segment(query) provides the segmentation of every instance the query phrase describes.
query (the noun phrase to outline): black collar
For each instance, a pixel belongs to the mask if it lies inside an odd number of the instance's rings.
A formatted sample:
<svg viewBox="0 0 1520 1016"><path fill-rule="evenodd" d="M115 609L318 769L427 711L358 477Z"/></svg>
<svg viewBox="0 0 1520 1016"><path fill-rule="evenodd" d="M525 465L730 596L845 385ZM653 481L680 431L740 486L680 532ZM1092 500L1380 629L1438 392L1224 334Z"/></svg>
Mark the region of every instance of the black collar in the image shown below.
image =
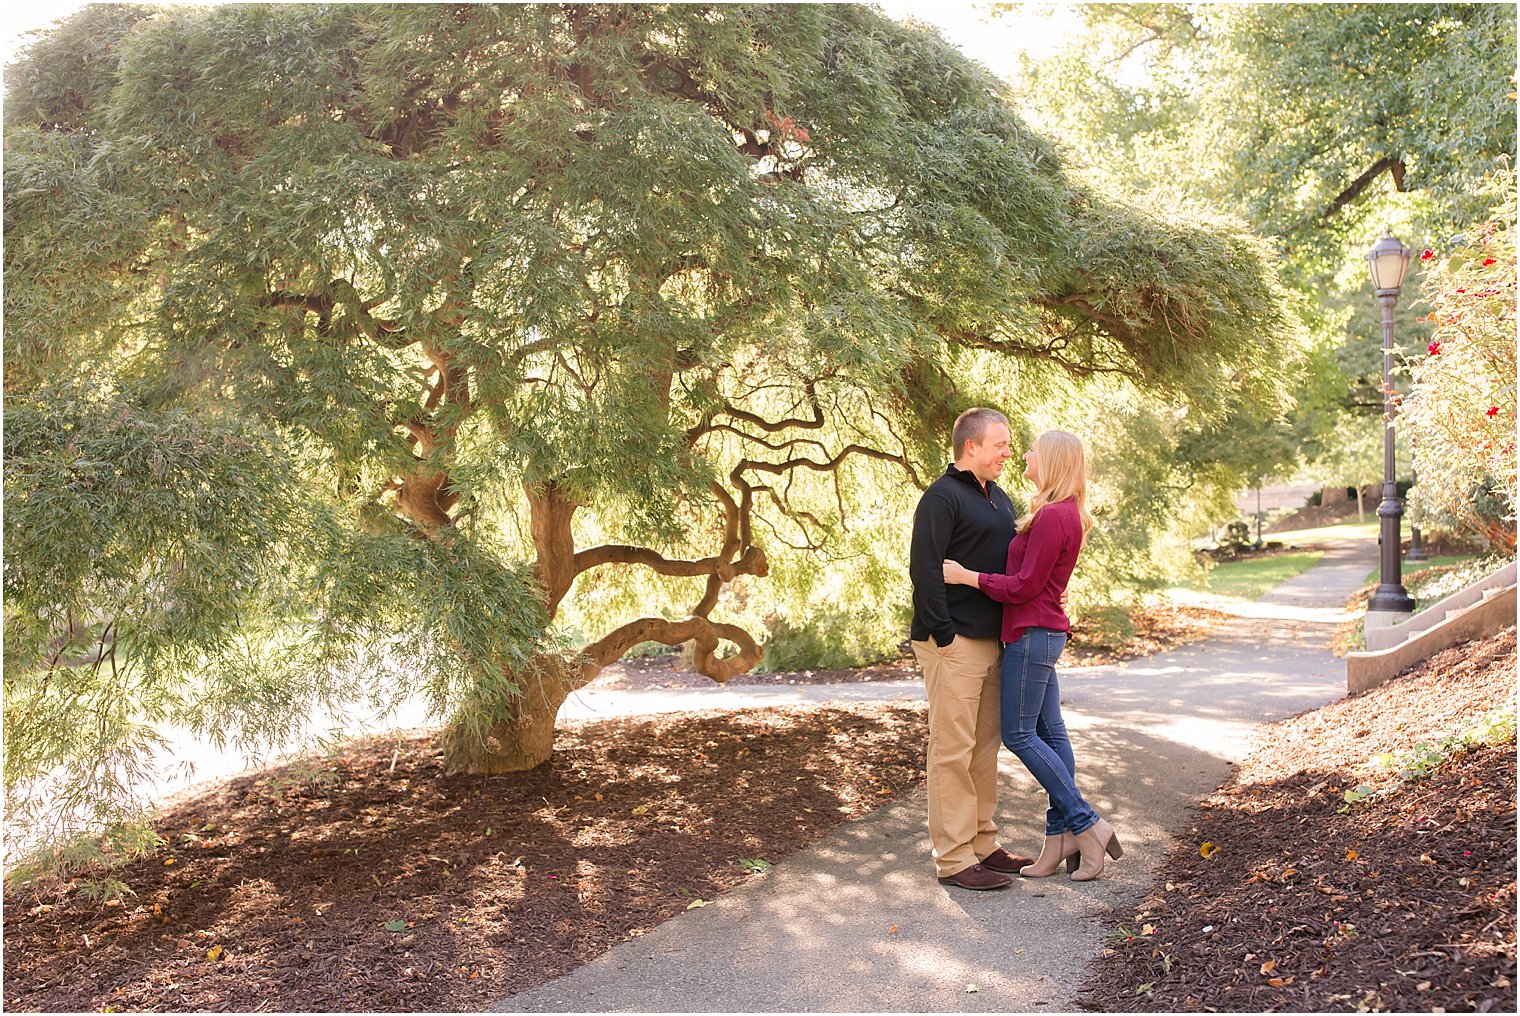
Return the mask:
<svg viewBox="0 0 1520 1016"><path fill-rule="evenodd" d="M995 481L987 481L984 488L982 483L972 471L958 469L953 462L947 466L945 475L957 479L970 485L989 500L992 500L992 493L997 487Z"/></svg>

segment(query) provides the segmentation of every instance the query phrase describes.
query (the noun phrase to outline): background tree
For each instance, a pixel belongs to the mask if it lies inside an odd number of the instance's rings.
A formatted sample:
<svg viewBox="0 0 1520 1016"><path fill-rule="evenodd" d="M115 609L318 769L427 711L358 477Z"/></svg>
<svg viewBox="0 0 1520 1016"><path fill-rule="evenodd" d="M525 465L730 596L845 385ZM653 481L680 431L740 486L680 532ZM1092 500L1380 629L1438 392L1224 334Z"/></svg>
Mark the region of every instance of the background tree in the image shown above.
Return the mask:
<svg viewBox="0 0 1520 1016"><path fill-rule="evenodd" d="M387 701L420 689L449 721L443 742L452 768L486 773L534 767L550 755L556 713L567 695L638 643L690 644L695 669L721 682L754 665L762 650L744 621L775 553L815 556L841 544L849 521L928 482L943 464L949 423L970 401L1057 379L1106 379L1169 399L1196 420L1272 410L1294 337L1268 249L1236 225L1152 215L1072 182L1056 150L1014 115L998 82L935 35L853 6L331 6L87 8L33 45L6 77L6 272L6 660L7 788L23 800L57 772L79 801L100 801L91 773L141 757L132 738L159 720L261 739L350 694ZM118 648L69 668L85 645ZM155 435L183 435L158 458Z"/></svg>
<svg viewBox="0 0 1520 1016"><path fill-rule="evenodd" d="M1466 533L1479 535L1500 552L1514 554L1516 515L1516 317L1515 176L1512 172L1497 175L1486 191L1498 203L1489 216L1466 230L1461 243L1432 255L1433 269L1426 276L1425 297L1431 312L1424 320L1434 326L1426 355L1412 363L1412 390L1400 407L1399 423L1414 436L1419 481L1412 491L1412 501L1426 516Z"/></svg>
<svg viewBox="0 0 1520 1016"><path fill-rule="evenodd" d="M1035 124L1062 141L1080 175L1114 192L1145 192L1154 201L1211 207L1240 214L1261 234L1275 238L1284 258L1284 276L1309 339L1308 366L1293 393L1299 404L1290 431L1323 481L1342 482L1369 430L1375 434L1382 406L1379 311L1369 292L1361 256L1386 224L1417 248L1441 245L1486 210L1482 190L1498 159L1513 157L1516 142L1513 85L1515 34L1514 5L1464 4L1084 4L1084 30L1048 60L1026 61L1015 85ZM1405 349L1422 349L1427 339L1412 314L1399 314L1395 340ZM1268 465L1292 471L1296 455ZM1378 466L1357 484L1377 478Z"/></svg>

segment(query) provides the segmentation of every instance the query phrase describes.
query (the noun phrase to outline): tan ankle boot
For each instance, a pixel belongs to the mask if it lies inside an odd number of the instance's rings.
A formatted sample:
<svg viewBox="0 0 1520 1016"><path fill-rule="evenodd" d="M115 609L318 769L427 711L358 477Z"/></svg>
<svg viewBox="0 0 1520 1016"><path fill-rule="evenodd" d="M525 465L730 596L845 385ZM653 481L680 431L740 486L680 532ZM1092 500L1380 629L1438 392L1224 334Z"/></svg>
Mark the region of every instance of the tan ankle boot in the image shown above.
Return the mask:
<svg viewBox="0 0 1520 1016"><path fill-rule="evenodd" d="M1081 858L1080 867L1069 877L1074 881L1088 881L1096 878L1103 870L1105 853L1116 859L1122 856L1123 850L1112 827L1107 821L1100 818L1095 824L1082 833L1076 834L1075 839Z"/></svg>
<svg viewBox="0 0 1520 1016"><path fill-rule="evenodd" d="M1063 860L1067 862L1069 871L1073 866L1078 848L1071 834L1064 832L1055 836L1046 836L1039 856L1033 864L1021 868L1019 874L1024 877L1037 878L1053 875L1059 868Z"/></svg>

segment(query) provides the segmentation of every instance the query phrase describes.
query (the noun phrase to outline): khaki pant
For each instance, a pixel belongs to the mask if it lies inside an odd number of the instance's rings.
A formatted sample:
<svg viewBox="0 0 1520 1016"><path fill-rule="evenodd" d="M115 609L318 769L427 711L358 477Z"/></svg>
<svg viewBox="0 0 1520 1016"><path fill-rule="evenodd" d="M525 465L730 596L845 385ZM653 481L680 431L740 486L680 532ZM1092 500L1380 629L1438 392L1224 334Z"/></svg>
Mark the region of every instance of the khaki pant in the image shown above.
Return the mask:
<svg viewBox="0 0 1520 1016"><path fill-rule="evenodd" d="M938 876L945 877L957 873L998 849L995 815L997 803L997 755L1001 740L1000 693L1000 642L995 639L974 639L959 635L942 651L930 640L911 643L923 671L927 687L929 730L927 757L928 824Z"/></svg>

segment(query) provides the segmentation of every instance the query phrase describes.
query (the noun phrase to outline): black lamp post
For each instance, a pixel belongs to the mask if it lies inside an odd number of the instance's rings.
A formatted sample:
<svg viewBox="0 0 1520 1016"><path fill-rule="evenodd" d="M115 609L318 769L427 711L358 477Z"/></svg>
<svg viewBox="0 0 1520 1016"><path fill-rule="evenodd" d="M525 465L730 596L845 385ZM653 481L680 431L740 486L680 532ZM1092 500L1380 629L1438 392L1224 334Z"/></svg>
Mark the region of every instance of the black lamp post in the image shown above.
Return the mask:
<svg viewBox="0 0 1520 1016"><path fill-rule="evenodd" d="M1391 378L1393 351L1393 313L1410 259L1411 251L1388 231L1367 254L1374 291L1382 309L1383 328L1384 454L1384 480L1383 497L1377 511L1380 522L1380 582L1368 603L1368 611L1407 614L1413 612L1414 602L1401 582L1401 546L1400 523L1404 508L1397 492L1395 474L1394 421L1395 407Z"/></svg>

